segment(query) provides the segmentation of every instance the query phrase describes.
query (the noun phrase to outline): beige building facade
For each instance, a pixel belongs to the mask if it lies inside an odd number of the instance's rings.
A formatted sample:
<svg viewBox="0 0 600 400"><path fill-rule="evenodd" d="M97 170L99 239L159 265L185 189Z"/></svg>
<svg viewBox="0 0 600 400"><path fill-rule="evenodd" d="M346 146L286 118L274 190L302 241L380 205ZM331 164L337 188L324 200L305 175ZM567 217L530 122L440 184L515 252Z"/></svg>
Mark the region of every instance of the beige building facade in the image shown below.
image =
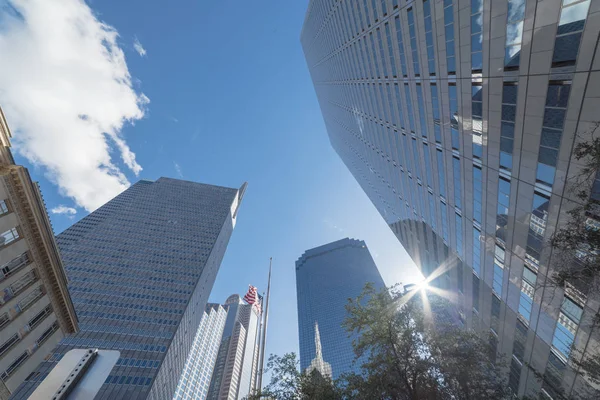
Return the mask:
<svg viewBox="0 0 600 400"><path fill-rule="evenodd" d="M67 287L67 280L43 199L36 183L32 181L26 168L15 164L10 149L11 133L3 113L0 108L0 400L5 400L26 380L42 380L44 376L35 376L34 370L53 349L65 335L75 332L78 328L76 314Z"/></svg>

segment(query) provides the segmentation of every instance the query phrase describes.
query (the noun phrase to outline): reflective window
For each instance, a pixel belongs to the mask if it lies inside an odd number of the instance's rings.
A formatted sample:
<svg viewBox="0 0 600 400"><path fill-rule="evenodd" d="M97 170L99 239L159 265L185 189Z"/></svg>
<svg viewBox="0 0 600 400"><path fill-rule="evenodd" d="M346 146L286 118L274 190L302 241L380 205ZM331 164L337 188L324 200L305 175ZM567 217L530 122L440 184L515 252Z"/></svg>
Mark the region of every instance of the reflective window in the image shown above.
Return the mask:
<svg viewBox="0 0 600 400"><path fill-rule="evenodd" d="M518 86L515 84L507 84L505 83L503 87L502 109L501 120L500 157L500 168L508 171L512 171L512 162L514 143L514 138L516 111Z"/></svg>
<svg viewBox="0 0 600 400"><path fill-rule="evenodd" d="M547 221L548 216L549 198L539 193L535 192L533 202L532 211L530 219L526 251L526 259L536 270L539 265L540 253L542 248Z"/></svg>
<svg viewBox="0 0 600 400"><path fill-rule="evenodd" d="M461 193L461 170L460 161L457 157L453 157L453 167L454 189L454 203L457 208L462 208Z"/></svg>
<svg viewBox="0 0 600 400"><path fill-rule="evenodd" d="M444 163L443 154L442 150L438 149L437 148L436 154L437 158L437 162L439 182L439 188L440 194L442 197L446 197L445 186L446 182L445 175L445 170Z"/></svg>
<svg viewBox="0 0 600 400"><path fill-rule="evenodd" d="M415 132L415 125L414 120L412 103L410 93L410 89L408 83L405 83L404 86L405 90L406 104L407 113L408 115L410 128L411 132Z"/></svg>
<svg viewBox="0 0 600 400"><path fill-rule="evenodd" d="M413 137L412 142L413 157L415 165L415 174L420 180L421 176L420 159L420 158L417 146L417 140Z"/></svg>
<svg viewBox="0 0 600 400"><path fill-rule="evenodd" d="M506 236L508 221L508 215L509 211L510 199L511 182L501 176L499 180L498 191L498 202L497 206L496 227L496 238L503 243L506 241Z"/></svg>
<svg viewBox="0 0 600 400"><path fill-rule="evenodd" d="M442 227L443 239L445 243L448 243L449 239L448 221L446 204L442 202L441 201L440 205L442 221Z"/></svg>
<svg viewBox="0 0 600 400"><path fill-rule="evenodd" d="M473 309L478 312L479 310L479 296L480 282L479 278L475 275L473 275L473 293L472 297L473 305Z"/></svg>
<svg viewBox="0 0 600 400"><path fill-rule="evenodd" d="M452 1L448 0L444 0L444 23L445 29L446 51L447 70L448 74L455 74L456 72L455 50L454 41L454 15Z"/></svg>
<svg viewBox="0 0 600 400"><path fill-rule="evenodd" d="M502 294L502 288L503 272L503 268L496 263L494 264L493 285L493 289L495 293L499 296L503 295Z"/></svg>
<svg viewBox="0 0 600 400"><path fill-rule="evenodd" d="M458 256L462 259L464 258L463 245L462 224L462 218L459 214L455 214L455 223L456 245L456 249Z"/></svg>
<svg viewBox="0 0 600 400"><path fill-rule="evenodd" d="M425 112L425 106L423 97L422 88L421 84L416 84L416 90L418 106L419 114L419 118L421 133L421 137L427 138L427 128Z"/></svg>
<svg viewBox="0 0 600 400"><path fill-rule="evenodd" d="M571 0L563 0L561 12L554 49L553 60L553 67L569 65L574 65L576 61L587 15L590 3L590 0L586 0L578 2Z"/></svg>
<svg viewBox="0 0 600 400"><path fill-rule="evenodd" d="M403 76L407 76L406 58L405 55L402 36L402 32L399 15L395 17L396 36L397 40L401 66Z"/></svg>
<svg viewBox="0 0 600 400"><path fill-rule="evenodd" d="M435 139L436 143L442 143L441 133L440 120L439 102L437 84L431 84L430 87L431 91L432 105L432 112L434 125L434 129Z"/></svg>
<svg viewBox="0 0 600 400"><path fill-rule="evenodd" d="M433 188L432 167L430 156L428 143L423 143L424 160L426 173L427 183L427 185L431 188Z"/></svg>
<svg viewBox="0 0 600 400"><path fill-rule="evenodd" d="M552 343L553 347L561 353L566 358L568 358L583 312L583 308L565 296L559 315Z"/></svg>
<svg viewBox="0 0 600 400"><path fill-rule="evenodd" d="M430 75L435 75L435 55L433 34L432 30L432 26L431 9L430 0L424 0L423 4L424 14L425 35L426 41L427 51L428 67Z"/></svg>
<svg viewBox="0 0 600 400"><path fill-rule="evenodd" d="M396 82L394 85L396 99L398 107L396 109L399 119L401 128L404 129L406 128L403 111L402 104L401 96L399 86Z"/></svg>
<svg viewBox="0 0 600 400"><path fill-rule="evenodd" d="M508 0L508 13L507 22L504 65L507 70L519 68L521 47L523 30L523 26L525 15L526 0Z"/></svg>
<svg viewBox="0 0 600 400"><path fill-rule="evenodd" d="M387 68L387 64L385 61L385 55L383 39L381 31L378 27L376 30L378 45L379 50L379 54L378 61L380 61L382 66L383 72L383 76L388 79L389 75Z"/></svg>
<svg viewBox="0 0 600 400"><path fill-rule="evenodd" d="M395 78L397 77L397 71L396 67L392 41L391 34L391 30L388 23L386 21L385 26L385 31L387 44L388 58L390 63L392 76Z"/></svg>
<svg viewBox="0 0 600 400"><path fill-rule="evenodd" d="M473 215L473 220L481 224L482 222L482 171L480 167L473 165L473 198L474 202Z"/></svg>
<svg viewBox="0 0 600 400"><path fill-rule="evenodd" d="M482 86L479 84L473 84L472 89L472 124L473 144L473 148L472 150L474 158L482 158L482 135L483 119L482 115L483 101L483 97Z"/></svg>
<svg viewBox="0 0 600 400"><path fill-rule="evenodd" d="M534 290L533 286L532 286L525 281L522 281L518 311L519 313L524 319L528 323L530 320L533 302Z"/></svg>
<svg viewBox="0 0 600 400"><path fill-rule="evenodd" d="M383 15L383 16L387 16L388 10L387 12L387 7L386 0L381 0L380 3L381 7L381 11Z"/></svg>
<svg viewBox="0 0 600 400"><path fill-rule="evenodd" d="M551 82L548 87L539 152L538 157L538 165L536 177L537 181L552 187L554 182L555 172L562 133L570 91L570 84L564 84L561 82Z"/></svg>
<svg viewBox="0 0 600 400"><path fill-rule="evenodd" d="M565 362L558 357L552 350L549 355L548 362L545 371L542 388L553 398L559 399L559 398L563 397L563 391L562 387L563 383L563 374L566 367Z"/></svg>
<svg viewBox="0 0 600 400"><path fill-rule="evenodd" d="M373 32L369 32L370 46L370 50L368 46L367 47L370 61L371 59L375 67L375 76L373 76L373 78L378 77L376 78L381 78L381 75L379 63L379 59L376 55L376 47Z"/></svg>
<svg viewBox="0 0 600 400"><path fill-rule="evenodd" d="M449 96L449 102L450 122L451 134L452 148L458 150L460 149L460 141L458 127L458 108L457 89L455 84L451 84L448 86Z"/></svg>
<svg viewBox="0 0 600 400"><path fill-rule="evenodd" d="M482 55L483 29L483 0L471 0L471 69L478 72L482 70L482 63L483 59Z"/></svg>
<svg viewBox="0 0 600 400"><path fill-rule="evenodd" d="M437 231L436 218L434 196L432 193L429 193L429 204L431 220L431 228L435 231Z"/></svg>
<svg viewBox="0 0 600 400"><path fill-rule="evenodd" d="M412 57L414 73L416 76L420 76L420 69L418 53L418 49L416 37L416 29L413 9L411 8L407 10L408 25L410 37L410 41Z"/></svg>

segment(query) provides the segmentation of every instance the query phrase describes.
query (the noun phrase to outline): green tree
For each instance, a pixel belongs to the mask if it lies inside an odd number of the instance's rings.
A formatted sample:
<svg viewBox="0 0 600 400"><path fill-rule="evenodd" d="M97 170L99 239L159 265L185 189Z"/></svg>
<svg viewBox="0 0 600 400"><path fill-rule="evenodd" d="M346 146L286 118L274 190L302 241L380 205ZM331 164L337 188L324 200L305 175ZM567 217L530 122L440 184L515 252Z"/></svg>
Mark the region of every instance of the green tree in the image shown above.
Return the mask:
<svg viewBox="0 0 600 400"><path fill-rule="evenodd" d="M299 362L295 353L287 353L282 356L272 355L269 358L266 371L271 373L269 384L261 391L249 396L248 400L272 399L281 400L341 400L341 394L331 379L324 377L317 371L313 371L310 373L301 373L298 368Z"/></svg>
<svg viewBox="0 0 600 400"><path fill-rule="evenodd" d="M446 324L423 311L429 308L434 309L434 315L442 315L444 309L451 306L444 300L435 296L428 296L428 307L424 307L422 297L403 294L398 287L378 291L369 283L358 298L349 300L347 307L348 316L344 324L349 334L354 336L353 345L357 361L367 359L361 364L361 374L350 374L345 377L345 394L347 398L366 399L466 399L509 399L510 395L505 381L491 358L489 346L474 333Z"/></svg>

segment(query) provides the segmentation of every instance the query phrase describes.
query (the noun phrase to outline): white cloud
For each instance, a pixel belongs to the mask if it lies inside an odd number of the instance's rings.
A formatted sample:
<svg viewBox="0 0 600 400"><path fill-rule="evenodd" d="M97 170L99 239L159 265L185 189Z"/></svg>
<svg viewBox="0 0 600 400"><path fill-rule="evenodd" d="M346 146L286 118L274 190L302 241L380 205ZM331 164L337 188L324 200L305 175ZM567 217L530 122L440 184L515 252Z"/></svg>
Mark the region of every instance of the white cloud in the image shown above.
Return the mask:
<svg viewBox="0 0 600 400"><path fill-rule="evenodd" d="M135 37L134 40L133 46L136 51L141 57L145 57L147 53L146 49L143 47L141 43L137 37Z"/></svg>
<svg viewBox="0 0 600 400"><path fill-rule="evenodd" d="M183 178L183 175L182 170L180 166L177 162L174 162L174 167L178 176L178 177Z"/></svg>
<svg viewBox="0 0 600 400"><path fill-rule="evenodd" d="M13 133L13 143L17 151L35 165L43 168L47 178L57 185L61 194L72 198L76 205L92 211L128 187L130 183L124 173L111 157L111 150L115 148L124 165L137 176L142 168L121 134L123 125L141 119L149 99L132 88L132 81L123 52L117 45L118 34L114 28L99 21L83 0L6 0L14 7L0 7L0 53L3 60L0 64L0 100Z"/></svg>
<svg viewBox="0 0 600 400"><path fill-rule="evenodd" d="M69 207L62 205L57 206L51 209L51 213L56 214L76 215L77 211L75 208Z"/></svg>

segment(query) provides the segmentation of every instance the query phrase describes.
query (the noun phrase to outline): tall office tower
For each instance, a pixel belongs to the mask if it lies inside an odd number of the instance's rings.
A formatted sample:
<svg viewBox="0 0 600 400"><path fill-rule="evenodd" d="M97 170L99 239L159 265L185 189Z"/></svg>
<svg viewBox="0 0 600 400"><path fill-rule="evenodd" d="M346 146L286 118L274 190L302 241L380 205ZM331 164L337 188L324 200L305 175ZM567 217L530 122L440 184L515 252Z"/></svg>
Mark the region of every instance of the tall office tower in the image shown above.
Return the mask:
<svg viewBox="0 0 600 400"><path fill-rule="evenodd" d="M597 0L371 0L312 0L308 6L301 39L331 143L423 273L428 276L441 265L454 267L437 283L458 295L458 306L466 326L477 330L510 360L510 385L517 394L542 392L549 397L557 397L556 390L563 389L567 395L588 385L571 360L581 355L569 349L574 342L578 350L597 351L599 336L585 321L592 319L596 306L586 298L585 291L568 284L566 289L544 288L552 253L544 244L577 200L565 182L579 170L572 157L575 142L589 136L593 121L597 121L600 54L598 47L600 4ZM545 376L541 382L535 379L536 372Z"/></svg>
<svg viewBox="0 0 600 400"><path fill-rule="evenodd" d="M77 320L74 307L67 289L67 280L43 199L36 183L32 181L26 168L15 164L9 147L11 135L3 113L0 108L0 400L5 400L27 378L31 378L34 370L64 336L77 331Z"/></svg>
<svg viewBox="0 0 600 400"><path fill-rule="evenodd" d="M102 386L95 399L167 399L173 397L202 316L222 259L235 224L237 214L246 186L235 189L160 177L156 182L141 180L58 236L58 242L69 279L69 288L80 323L80 333L63 339L53 354L37 370L43 378L67 351L76 348L94 348L119 350L121 357ZM14 399L25 399L39 383L30 379L14 395Z"/></svg>
<svg viewBox="0 0 600 400"><path fill-rule="evenodd" d="M257 305L244 304L239 295L234 294L227 299L225 305L228 309L228 313L215 365L209 388L207 399L212 400L241 400L253 392L257 370L259 351L258 352L259 339L260 311Z"/></svg>
<svg viewBox="0 0 600 400"><path fill-rule="evenodd" d="M173 400L205 400L207 396L209 386L221 341L227 315L227 306L224 307L218 304L208 303L203 315L193 343L191 352L188 357L176 391Z"/></svg>
<svg viewBox="0 0 600 400"><path fill-rule="evenodd" d="M377 268L364 241L347 238L308 250L296 261L296 277L300 350L300 366L302 371L315 367L312 360L336 380L342 373L354 371L359 372L359 366L352 367L354 356L352 342L342 324L347 315L345 307L349 298L355 298L360 295L366 283L370 282L379 289L385 286Z"/></svg>

